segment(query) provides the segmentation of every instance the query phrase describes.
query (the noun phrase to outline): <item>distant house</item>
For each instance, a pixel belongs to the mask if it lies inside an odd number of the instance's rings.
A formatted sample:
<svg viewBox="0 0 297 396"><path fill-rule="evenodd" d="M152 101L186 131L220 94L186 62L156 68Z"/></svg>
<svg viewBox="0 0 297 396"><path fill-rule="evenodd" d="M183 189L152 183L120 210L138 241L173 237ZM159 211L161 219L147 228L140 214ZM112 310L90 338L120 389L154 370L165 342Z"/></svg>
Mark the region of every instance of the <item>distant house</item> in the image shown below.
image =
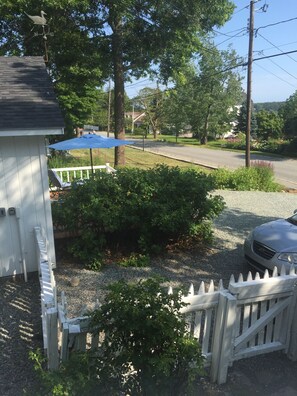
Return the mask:
<svg viewBox="0 0 297 396"><path fill-rule="evenodd" d="M48 241L48 251L50 260L55 267L55 253L47 171L47 161L45 145L45 135L63 135L64 122L56 99L54 94L53 87L42 57L11 57L0 57L0 248L0 277L38 270L33 229L37 225L43 229Z"/></svg>
<svg viewBox="0 0 297 396"><path fill-rule="evenodd" d="M125 112L125 118L129 123L131 126L132 131L135 128L133 127L138 127L142 125L143 125L146 116L146 112L138 112L134 111L136 112Z"/></svg>

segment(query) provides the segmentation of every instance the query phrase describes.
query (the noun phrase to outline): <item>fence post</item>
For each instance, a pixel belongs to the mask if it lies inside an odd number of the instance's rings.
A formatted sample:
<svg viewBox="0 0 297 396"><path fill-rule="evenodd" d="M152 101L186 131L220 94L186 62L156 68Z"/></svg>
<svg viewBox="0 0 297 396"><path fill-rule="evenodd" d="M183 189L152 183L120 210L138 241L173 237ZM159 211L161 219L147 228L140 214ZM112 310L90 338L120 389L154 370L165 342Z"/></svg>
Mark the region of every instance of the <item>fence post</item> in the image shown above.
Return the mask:
<svg viewBox="0 0 297 396"><path fill-rule="evenodd" d="M287 355L290 360L295 361L297 360L297 286L295 283L295 286L293 290L293 305L294 303L293 310L293 315L291 328L290 337L289 347L288 350Z"/></svg>
<svg viewBox="0 0 297 396"><path fill-rule="evenodd" d="M219 385L225 383L227 379L228 369L233 349L232 340L233 342L233 335L234 327L236 319L236 313L237 299L232 295L228 293L226 297L226 308L224 321L222 331L222 339L220 355L217 374L217 382Z"/></svg>
<svg viewBox="0 0 297 396"><path fill-rule="evenodd" d="M223 291L220 293L217 311L216 315L214 336L213 341L210 376L212 382L216 382L220 384L226 382L229 361L232 349L231 349L234 323L236 316L236 298L230 294Z"/></svg>
<svg viewBox="0 0 297 396"><path fill-rule="evenodd" d="M60 353L61 357L61 361L64 362L68 360L69 356L68 342L69 340L69 326L67 322L66 321L62 323L62 329L61 346Z"/></svg>
<svg viewBox="0 0 297 396"><path fill-rule="evenodd" d="M47 343L47 347L48 369L51 370L57 370L59 366L58 340L58 326L57 319L58 317L57 308L48 308L46 311Z"/></svg>
<svg viewBox="0 0 297 396"><path fill-rule="evenodd" d="M210 377L212 382L216 382L218 373L218 367L220 359L220 355L223 331L221 331L223 324L225 315L226 305L226 293L221 291L219 294L219 298L216 315L214 326L214 332L212 350L211 364Z"/></svg>

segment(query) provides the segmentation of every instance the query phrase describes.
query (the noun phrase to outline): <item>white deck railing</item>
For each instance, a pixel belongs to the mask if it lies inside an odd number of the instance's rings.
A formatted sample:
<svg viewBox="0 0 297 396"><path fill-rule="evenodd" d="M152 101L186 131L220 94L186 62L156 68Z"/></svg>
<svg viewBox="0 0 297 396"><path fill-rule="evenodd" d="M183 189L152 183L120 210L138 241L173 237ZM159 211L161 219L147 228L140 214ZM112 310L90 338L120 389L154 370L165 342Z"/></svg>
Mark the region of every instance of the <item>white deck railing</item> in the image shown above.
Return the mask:
<svg viewBox="0 0 297 396"><path fill-rule="evenodd" d="M70 167L56 168L52 168L52 170L56 172L59 176L63 183L64 182L71 182L75 180L80 180L89 179L92 173L92 167L90 166L81 166L77 167ZM93 166L93 169L94 173L103 172L109 173L113 173L117 171L112 167L111 167L109 163L104 164L106 165L101 165Z"/></svg>

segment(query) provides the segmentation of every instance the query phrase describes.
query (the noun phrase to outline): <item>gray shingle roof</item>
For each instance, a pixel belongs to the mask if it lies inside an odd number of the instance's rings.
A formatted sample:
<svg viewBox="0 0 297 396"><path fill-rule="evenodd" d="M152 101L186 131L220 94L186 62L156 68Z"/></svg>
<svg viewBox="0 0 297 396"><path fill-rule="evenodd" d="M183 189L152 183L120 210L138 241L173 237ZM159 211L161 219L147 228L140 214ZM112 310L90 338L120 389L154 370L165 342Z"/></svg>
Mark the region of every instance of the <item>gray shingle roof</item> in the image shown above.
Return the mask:
<svg viewBox="0 0 297 396"><path fill-rule="evenodd" d="M64 122L53 88L51 80L47 72L44 61L42 57L20 57L13 56L9 57L0 57L0 135L2 130L12 130L54 128L64 128Z"/></svg>

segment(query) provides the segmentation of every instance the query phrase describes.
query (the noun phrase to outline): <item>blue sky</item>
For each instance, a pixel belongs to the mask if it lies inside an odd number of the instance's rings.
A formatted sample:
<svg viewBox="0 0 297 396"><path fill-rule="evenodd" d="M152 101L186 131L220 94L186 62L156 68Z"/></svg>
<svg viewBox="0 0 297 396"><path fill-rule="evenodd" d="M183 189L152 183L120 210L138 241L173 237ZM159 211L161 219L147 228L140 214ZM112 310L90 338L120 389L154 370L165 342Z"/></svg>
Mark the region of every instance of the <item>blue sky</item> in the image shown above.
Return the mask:
<svg viewBox="0 0 297 396"><path fill-rule="evenodd" d="M261 0L254 4L255 11L254 16L254 26L256 33L254 39L254 52L253 57L258 58L280 53L297 50L297 0ZM252 97L254 102L279 101L285 100L297 90L297 52L289 55L283 55L276 57L253 62ZM231 20L225 24L223 28L219 29L215 41L219 49L224 49L231 44L238 54L247 60L248 48L248 33L246 29L248 22L250 10L249 6L250 0L235 0L236 8ZM246 88L246 70L241 70L241 74L245 77L243 81L243 88ZM268 7L264 13L261 9L266 3Z"/></svg>
<svg viewBox="0 0 297 396"><path fill-rule="evenodd" d="M257 32L254 38L254 52L253 57L258 58L276 54L297 50L297 0L262 0L255 2L254 27ZM284 101L297 90L297 52L289 55L285 55L257 61L253 62L252 95L253 102L261 102ZM221 29L215 29L216 35L214 41L219 49L226 49L229 45L236 50L237 54L247 60L249 40L247 28L250 10L249 11L250 0L233 0L236 8L232 17ZM155 86L151 81L145 79L126 85L126 91L129 97L135 96L140 89L148 86L152 87ZM244 91L246 88L246 69L239 68L240 73L244 78L242 84ZM264 5L267 9L265 13L261 9Z"/></svg>

